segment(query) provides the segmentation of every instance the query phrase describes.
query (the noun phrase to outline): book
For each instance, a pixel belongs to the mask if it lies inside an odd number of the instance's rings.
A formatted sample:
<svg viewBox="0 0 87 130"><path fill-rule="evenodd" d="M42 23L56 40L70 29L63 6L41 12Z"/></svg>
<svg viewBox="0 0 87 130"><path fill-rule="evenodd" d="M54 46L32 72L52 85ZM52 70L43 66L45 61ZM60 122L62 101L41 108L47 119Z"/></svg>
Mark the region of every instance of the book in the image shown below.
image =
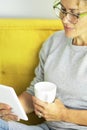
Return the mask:
<svg viewBox="0 0 87 130"><path fill-rule="evenodd" d="M0 85L0 103L5 103L11 106L13 114L17 115L20 119L24 120L28 120L28 118L22 106L22 104L21 104L15 91L12 87L4 85Z"/></svg>

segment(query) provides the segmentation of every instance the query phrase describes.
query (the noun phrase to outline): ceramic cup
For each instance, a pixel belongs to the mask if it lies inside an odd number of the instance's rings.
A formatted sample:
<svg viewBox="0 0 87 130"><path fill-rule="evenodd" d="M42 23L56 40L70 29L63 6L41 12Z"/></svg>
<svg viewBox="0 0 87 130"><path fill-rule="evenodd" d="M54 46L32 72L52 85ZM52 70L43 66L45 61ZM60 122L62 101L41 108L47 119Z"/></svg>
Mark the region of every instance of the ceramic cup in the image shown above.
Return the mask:
<svg viewBox="0 0 87 130"><path fill-rule="evenodd" d="M35 84L34 87L35 96L39 99L46 102L51 103L54 101L56 95L56 91L57 87L54 83L48 82L39 82Z"/></svg>

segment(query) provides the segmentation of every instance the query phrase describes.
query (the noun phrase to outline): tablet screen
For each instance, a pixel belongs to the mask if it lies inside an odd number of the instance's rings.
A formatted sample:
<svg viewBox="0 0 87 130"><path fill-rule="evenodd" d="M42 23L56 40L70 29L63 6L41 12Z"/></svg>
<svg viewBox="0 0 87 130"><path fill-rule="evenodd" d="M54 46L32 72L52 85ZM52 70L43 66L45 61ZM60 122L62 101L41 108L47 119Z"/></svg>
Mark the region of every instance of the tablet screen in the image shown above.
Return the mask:
<svg viewBox="0 0 87 130"><path fill-rule="evenodd" d="M28 120L28 118L19 100L13 88L8 86L2 85L0 85L0 103L5 103L11 106L12 110L12 112L16 115L21 119L26 120Z"/></svg>

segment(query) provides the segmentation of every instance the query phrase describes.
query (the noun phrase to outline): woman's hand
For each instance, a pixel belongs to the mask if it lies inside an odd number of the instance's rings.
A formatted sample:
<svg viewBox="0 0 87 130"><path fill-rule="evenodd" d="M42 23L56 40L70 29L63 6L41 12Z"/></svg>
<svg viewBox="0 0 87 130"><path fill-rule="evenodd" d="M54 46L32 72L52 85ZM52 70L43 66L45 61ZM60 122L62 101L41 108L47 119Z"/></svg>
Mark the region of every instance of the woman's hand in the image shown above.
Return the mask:
<svg viewBox="0 0 87 130"><path fill-rule="evenodd" d="M9 105L2 103L0 103L0 118L7 121L13 120L14 121L18 121L19 120L17 116L12 113L12 109Z"/></svg>
<svg viewBox="0 0 87 130"><path fill-rule="evenodd" d="M44 102L40 100L33 96L33 102L36 115L40 115L38 114L41 113L43 118L45 118L45 120L50 121L63 121L64 119L64 117L66 113L67 109L59 99L57 99L52 103L50 103Z"/></svg>

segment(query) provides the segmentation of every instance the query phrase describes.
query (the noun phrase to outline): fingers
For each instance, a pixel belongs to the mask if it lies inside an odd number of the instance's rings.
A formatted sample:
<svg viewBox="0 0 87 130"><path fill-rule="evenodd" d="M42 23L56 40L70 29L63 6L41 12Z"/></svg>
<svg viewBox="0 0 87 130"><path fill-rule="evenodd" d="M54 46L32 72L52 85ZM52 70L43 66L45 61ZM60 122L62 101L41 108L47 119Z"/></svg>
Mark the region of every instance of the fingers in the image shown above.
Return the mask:
<svg viewBox="0 0 87 130"><path fill-rule="evenodd" d="M3 109L10 109L11 108L8 104L0 103L0 110Z"/></svg>
<svg viewBox="0 0 87 130"><path fill-rule="evenodd" d="M36 98L36 97L33 96L32 101L33 99L33 103L35 106L35 104L44 108L45 105L49 103L42 101L41 100Z"/></svg>
<svg viewBox="0 0 87 130"><path fill-rule="evenodd" d="M44 105L43 106L44 102L40 101L40 100L33 96L33 102L35 114L40 118L44 116L43 115Z"/></svg>
<svg viewBox="0 0 87 130"><path fill-rule="evenodd" d="M1 119L8 121L12 121L11 120L15 121L19 121L19 120L18 116L14 115L9 114L11 115L6 115L1 117Z"/></svg>
<svg viewBox="0 0 87 130"><path fill-rule="evenodd" d="M0 117L2 117L6 115L11 113L11 107L9 105L2 103L0 103Z"/></svg>
<svg viewBox="0 0 87 130"><path fill-rule="evenodd" d="M19 121L19 120L18 116L14 115L11 111L12 110L0 110L0 118L7 121L13 120L14 121Z"/></svg>
<svg viewBox="0 0 87 130"><path fill-rule="evenodd" d="M3 116L7 115L11 113L11 109L3 110L4 109L0 110L0 117Z"/></svg>
<svg viewBox="0 0 87 130"><path fill-rule="evenodd" d="M44 102L34 97L33 96L34 109L35 113L38 117L42 117L46 120L48 121L53 120L55 120L54 116L55 110L55 103L53 102L54 103L50 103Z"/></svg>
<svg viewBox="0 0 87 130"><path fill-rule="evenodd" d="M33 102L34 108L38 111L43 111L44 107L46 103L43 102L35 97L33 97Z"/></svg>
<svg viewBox="0 0 87 130"><path fill-rule="evenodd" d="M17 121L19 120L18 116L17 116L12 113L12 109L8 104L0 103L0 118L4 120L8 121L12 120Z"/></svg>

